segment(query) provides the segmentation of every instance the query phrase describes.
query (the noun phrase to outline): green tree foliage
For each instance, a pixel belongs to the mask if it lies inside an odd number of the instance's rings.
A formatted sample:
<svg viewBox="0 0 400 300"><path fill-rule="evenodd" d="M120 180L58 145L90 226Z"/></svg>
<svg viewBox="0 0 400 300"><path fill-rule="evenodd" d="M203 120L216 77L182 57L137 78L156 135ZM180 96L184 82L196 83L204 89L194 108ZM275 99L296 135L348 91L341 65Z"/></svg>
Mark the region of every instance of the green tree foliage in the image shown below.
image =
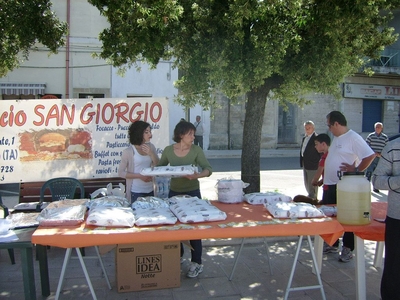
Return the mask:
<svg viewBox="0 0 400 300"><path fill-rule="evenodd" d="M55 14L51 9L51 0L0 0L0 77L4 76L10 71L18 67L23 59L28 59L29 53L33 48L37 41L49 48L51 52L57 53L57 49L65 44L64 36L67 31L67 27L65 23L59 21Z"/></svg>
<svg viewBox="0 0 400 300"><path fill-rule="evenodd" d="M339 94L338 85L345 77L358 71L365 61L364 57L377 57L384 46L392 44L397 38L392 29L387 27L387 22L391 17L390 11L400 4L400 0L330 0L197 0L90 0L110 22L110 26L99 35L104 47L100 56L118 67L131 66L138 60L144 60L155 66L160 59L176 58L175 66L181 71L182 77L175 83L179 90L178 103L191 107L197 103L206 107L214 105L216 92L222 92L233 100L238 96L245 95L247 100L243 137L242 164L242 180L251 183L246 192L259 191L261 126L268 94L273 91L273 97L283 104L289 101L303 105L307 100L302 96L312 92Z"/></svg>

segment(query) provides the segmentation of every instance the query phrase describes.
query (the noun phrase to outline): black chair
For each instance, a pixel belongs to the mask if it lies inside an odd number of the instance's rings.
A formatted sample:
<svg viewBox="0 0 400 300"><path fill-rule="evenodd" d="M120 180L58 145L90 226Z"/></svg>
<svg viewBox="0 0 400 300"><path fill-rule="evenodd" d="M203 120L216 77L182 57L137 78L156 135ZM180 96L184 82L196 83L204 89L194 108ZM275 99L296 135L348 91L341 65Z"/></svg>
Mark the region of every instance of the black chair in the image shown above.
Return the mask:
<svg viewBox="0 0 400 300"><path fill-rule="evenodd" d="M58 178L54 178L49 180L44 183L41 189L40 194L40 200L37 206L37 210L40 211L42 204L46 200L50 200L49 202L57 201L67 199L74 199L78 189L80 189L80 197L82 200L85 196L84 186L83 186L82 182L77 179L70 177L60 177ZM45 194L47 189L50 189L51 199L45 199Z"/></svg>
<svg viewBox="0 0 400 300"><path fill-rule="evenodd" d="M3 210L3 218L5 218L9 215L9 211L7 207L3 204L1 194L0 196L0 206ZM15 259L14 250L12 249L7 249L9 254L10 258L12 264L15 264Z"/></svg>
<svg viewBox="0 0 400 300"><path fill-rule="evenodd" d="M42 203L46 200L49 202L58 201L68 199L74 199L76 194L82 199L85 198L85 194L84 187L81 181L77 179L70 177L60 177L54 178L49 180L45 182L41 188L40 195L40 200L36 208L37 211L41 211ZM47 188L50 190L51 197L45 197ZM81 252L84 257L85 254L85 248L80 248ZM77 194L77 190L77 189L81 190Z"/></svg>

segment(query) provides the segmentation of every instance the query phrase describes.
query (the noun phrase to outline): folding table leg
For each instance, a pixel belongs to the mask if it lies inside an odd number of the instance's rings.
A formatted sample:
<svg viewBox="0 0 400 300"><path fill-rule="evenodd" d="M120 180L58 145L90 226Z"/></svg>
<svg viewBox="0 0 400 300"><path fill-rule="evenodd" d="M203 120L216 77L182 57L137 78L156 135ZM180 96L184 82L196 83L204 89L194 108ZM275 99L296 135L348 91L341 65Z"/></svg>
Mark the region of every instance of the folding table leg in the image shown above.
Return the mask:
<svg viewBox="0 0 400 300"><path fill-rule="evenodd" d="M317 265L313 264L312 274L316 274L316 270L318 270L319 273L321 273L322 265L323 247L323 240L319 235L315 235L314 240L314 252L316 256Z"/></svg>
<svg viewBox="0 0 400 300"><path fill-rule="evenodd" d="M273 271L272 264L270 257L270 253L269 246L267 242L266 238L264 238L264 242L266 249L268 261L269 264L270 274L273 275Z"/></svg>
<svg viewBox="0 0 400 300"><path fill-rule="evenodd" d="M55 297L56 300L60 299L59 298L63 283L65 275L66 268L70 259L71 255L72 248L67 248L66 251L63 264L57 289Z"/></svg>
<svg viewBox="0 0 400 300"><path fill-rule="evenodd" d="M95 248L100 264L106 280L108 286L110 290L112 289L108 276L108 275L104 266L102 259L100 255L98 246L95 246Z"/></svg>
<svg viewBox="0 0 400 300"><path fill-rule="evenodd" d="M325 300L326 298L321 278L319 272L315 272L318 280L319 285L308 286L291 288L293 278L296 267L302 242L303 236L300 236L299 239L293 264L289 279L289 280L285 293L284 300L287 300L290 291L306 290L311 289L320 289L322 295L322 299ZM314 251L310 236L307 236L309 246L312 257L313 263L315 265L317 265L316 257Z"/></svg>
<svg viewBox="0 0 400 300"><path fill-rule="evenodd" d="M236 255L232 271L231 272L229 279L231 281L233 277L233 275L235 271L237 264L239 258L244 245L245 238L242 238L242 240L239 250Z"/></svg>
<svg viewBox="0 0 400 300"><path fill-rule="evenodd" d="M382 266L382 261L384 249L384 242L380 241L381 242L376 242L376 246L374 260L373 266L377 268Z"/></svg>
<svg viewBox="0 0 400 300"><path fill-rule="evenodd" d="M230 274L229 279L231 281L233 277L237 264L238 260L240 256L245 242L245 238L243 238L238 252L237 253L235 257L234 265ZM269 265L269 267L271 275L273 275L272 263L271 262L270 257L269 246L266 240L266 238L264 238L264 244L266 248L267 253L267 257Z"/></svg>
<svg viewBox="0 0 400 300"><path fill-rule="evenodd" d="M67 248L66 251L61 273L58 285L55 299L58 300L62 289L64 279L67 266L70 259L71 258L72 248ZM90 277L87 271L87 270L80 248L75 248L76 252L86 279L93 298L95 300L97 300L97 298L91 282ZM97 257L87 257L87 256L84 258L95 258L99 259L100 264L106 280L108 286L111 291L112 288L105 267L99 252L98 246L95 246L96 254L97 252Z"/></svg>
<svg viewBox="0 0 400 300"><path fill-rule="evenodd" d="M311 239L312 238L308 235L307 237L309 246L313 261L313 263L316 267L318 264L317 259L315 253ZM317 288L319 287L320 290L322 295L322 299L326 299L322 281L320 274L320 272L316 272L317 279L319 284L319 286L309 287L305 287L308 288ZM321 265L320 265L321 267L323 266Z"/></svg>
<svg viewBox="0 0 400 300"><path fill-rule="evenodd" d="M361 238L355 235L355 265L356 273L355 271L356 290L356 299L366 299L366 285L365 262L365 251L364 240Z"/></svg>
<svg viewBox="0 0 400 300"><path fill-rule="evenodd" d="M90 290L93 298L93 300L97 300L97 298L95 292L91 283L90 277L87 271L83 258L81 253L80 248L75 248L78 257L83 271L88 284Z"/></svg>

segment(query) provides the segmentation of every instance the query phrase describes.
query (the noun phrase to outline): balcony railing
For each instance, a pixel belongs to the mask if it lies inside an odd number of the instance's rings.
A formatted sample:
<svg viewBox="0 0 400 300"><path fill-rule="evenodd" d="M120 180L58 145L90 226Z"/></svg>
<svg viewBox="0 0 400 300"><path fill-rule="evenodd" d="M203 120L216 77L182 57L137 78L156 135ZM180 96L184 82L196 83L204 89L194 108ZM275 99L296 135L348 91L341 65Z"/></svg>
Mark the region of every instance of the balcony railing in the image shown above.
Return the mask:
<svg viewBox="0 0 400 300"><path fill-rule="evenodd" d="M391 73L400 74L400 49L396 48L386 48L381 54L379 59L370 60L365 66L366 67L371 67L374 71L375 73L379 73L386 74Z"/></svg>

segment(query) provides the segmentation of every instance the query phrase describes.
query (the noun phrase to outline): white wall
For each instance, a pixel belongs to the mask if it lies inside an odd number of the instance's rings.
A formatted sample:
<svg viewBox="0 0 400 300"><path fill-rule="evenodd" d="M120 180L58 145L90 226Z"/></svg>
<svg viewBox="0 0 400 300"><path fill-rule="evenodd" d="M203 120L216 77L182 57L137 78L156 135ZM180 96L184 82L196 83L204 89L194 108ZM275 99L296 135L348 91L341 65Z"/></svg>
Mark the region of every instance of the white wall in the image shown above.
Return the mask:
<svg viewBox="0 0 400 300"><path fill-rule="evenodd" d="M178 71L171 68L171 62L161 61L155 70L151 70L147 64L139 62L141 69L139 73L135 68L133 68L127 70L123 77L117 74L117 69L113 67L112 74L112 93L111 97L118 97L125 98L129 96L140 96L163 97L167 97L169 100L169 118L170 138L171 144L172 142L173 130L180 119L185 117L185 112L183 107L176 104L173 100L179 91L172 85L178 78Z"/></svg>
<svg viewBox="0 0 400 300"><path fill-rule="evenodd" d="M68 63L66 52L66 47L59 49L59 53L48 56L47 48L40 44L36 45L39 51L34 52L30 52L29 59L21 64L20 68L8 73L7 76L0 79L1 82L32 83L46 83L46 93L51 94L62 94L64 98L69 94L69 98L73 98L73 88L88 89L88 91L95 88L110 89L111 67L103 60L96 59L92 58L92 53L101 51L101 44L98 38L99 34L108 24L106 19L100 15L99 10L84 0L72 0L70 8L70 54ZM52 8L60 20L65 22L67 17L67 0L52 0L53 5ZM66 73L66 66L69 64L70 69L68 79ZM66 93L66 87L69 79L69 89Z"/></svg>

